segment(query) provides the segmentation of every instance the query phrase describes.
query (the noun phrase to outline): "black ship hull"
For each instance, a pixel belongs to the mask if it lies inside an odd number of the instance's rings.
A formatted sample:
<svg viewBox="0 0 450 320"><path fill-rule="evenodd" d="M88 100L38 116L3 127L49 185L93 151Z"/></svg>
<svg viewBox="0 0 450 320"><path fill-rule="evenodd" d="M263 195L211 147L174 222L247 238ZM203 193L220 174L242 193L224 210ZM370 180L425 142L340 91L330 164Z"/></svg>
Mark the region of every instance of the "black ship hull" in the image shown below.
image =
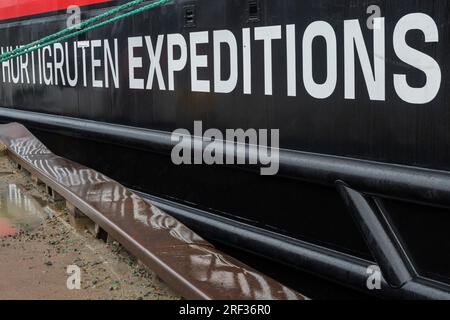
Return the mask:
<svg viewBox="0 0 450 320"><path fill-rule="evenodd" d="M450 114L447 110L450 93L446 90L450 33L448 29L450 6L448 1L374 1L381 11L380 25L372 29L365 23L371 15L367 1L334 0L320 1L261 0L257 1L208 0L178 1L89 32L63 45L3 63L0 78L0 121L22 123L55 153L96 169L144 195L206 237L371 294L390 297L421 298L448 298L450 293L450 211L450 136L448 132ZM202 121L205 128L280 129L279 171L277 175L262 176L258 166L236 165L175 165L171 159L174 143L170 134L181 127L193 132L194 121ZM67 13L60 12L13 18L0 24L0 45L4 50L27 43L66 27ZM231 92L221 92L215 72L214 35L216 30L229 30L236 39L237 69L230 62L234 52L224 49L220 61L224 80L237 71ZM318 21L332 28L332 33L319 34L311 47L311 60L305 59L308 54L306 33L310 25ZM380 291L367 288L368 267L379 265L384 277ZM152 41L154 54L161 34L160 79L157 70L152 73L146 37ZM192 41L201 31L204 38L196 47L197 55L206 57L206 66L193 67ZM83 18L98 14L121 1L83 7ZM424 19L403 35L404 47L397 43L409 16ZM168 37L175 34L180 35L183 44L174 49L174 56L168 54ZM271 72L268 72L267 41L256 39L264 30L271 36ZM186 53L185 65L178 71L170 64L181 61ZM364 47L360 41L354 26L360 26ZM329 92L326 97L316 93L317 87ZM365 64L363 47L367 50L369 65ZM80 42L88 45L86 51L77 46ZM349 60L349 44L354 56ZM250 62L250 75L244 70Z"/></svg>

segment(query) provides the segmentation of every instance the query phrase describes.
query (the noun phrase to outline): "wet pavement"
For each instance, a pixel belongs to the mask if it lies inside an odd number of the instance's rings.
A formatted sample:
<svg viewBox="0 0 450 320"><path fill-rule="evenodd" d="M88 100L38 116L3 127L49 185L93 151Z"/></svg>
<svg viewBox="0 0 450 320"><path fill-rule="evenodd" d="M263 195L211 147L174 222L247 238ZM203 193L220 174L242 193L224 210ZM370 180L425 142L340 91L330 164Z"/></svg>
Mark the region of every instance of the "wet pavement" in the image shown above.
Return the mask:
<svg viewBox="0 0 450 320"><path fill-rule="evenodd" d="M50 214L38 201L24 192L20 185L12 184L0 184L0 237L17 234L20 231L31 231L41 225Z"/></svg>
<svg viewBox="0 0 450 320"><path fill-rule="evenodd" d="M14 227L13 227L8 219L4 218L0 218L0 237L8 236L9 235L13 235L17 233L19 231Z"/></svg>

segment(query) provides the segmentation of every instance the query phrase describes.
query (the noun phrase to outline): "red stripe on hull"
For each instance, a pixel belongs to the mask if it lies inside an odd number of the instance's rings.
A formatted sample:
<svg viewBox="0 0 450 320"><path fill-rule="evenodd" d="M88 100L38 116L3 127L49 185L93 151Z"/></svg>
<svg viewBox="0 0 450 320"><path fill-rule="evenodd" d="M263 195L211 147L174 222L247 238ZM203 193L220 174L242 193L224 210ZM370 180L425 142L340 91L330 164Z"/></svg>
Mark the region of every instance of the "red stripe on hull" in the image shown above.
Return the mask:
<svg viewBox="0 0 450 320"><path fill-rule="evenodd" d="M109 2L113 0L2 0L0 3L0 20L3 20L21 17L39 14L56 11L67 9L71 5L83 6L100 3Z"/></svg>

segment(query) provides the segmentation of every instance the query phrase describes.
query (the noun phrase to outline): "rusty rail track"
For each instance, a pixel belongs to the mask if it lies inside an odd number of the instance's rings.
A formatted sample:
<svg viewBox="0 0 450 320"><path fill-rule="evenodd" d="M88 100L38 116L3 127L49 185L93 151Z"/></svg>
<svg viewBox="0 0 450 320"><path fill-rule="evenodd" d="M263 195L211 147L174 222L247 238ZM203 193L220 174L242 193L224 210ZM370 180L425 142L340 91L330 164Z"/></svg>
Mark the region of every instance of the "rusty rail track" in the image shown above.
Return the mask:
<svg viewBox="0 0 450 320"><path fill-rule="evenodd" d="M97 231L105 232L120 243L148 267L155 272L170 286L187 299L290 299L301 300L305 297L233 258L217 250L214 246L172 217L113 180L96 171L56 155L49 150L23 126L17 123L0 125L0 141L6 145L8 154L12 160L32 174L35 179L45 184L54 198L60 198L65 201L74 215L84 215L94 222Z"/></svg>

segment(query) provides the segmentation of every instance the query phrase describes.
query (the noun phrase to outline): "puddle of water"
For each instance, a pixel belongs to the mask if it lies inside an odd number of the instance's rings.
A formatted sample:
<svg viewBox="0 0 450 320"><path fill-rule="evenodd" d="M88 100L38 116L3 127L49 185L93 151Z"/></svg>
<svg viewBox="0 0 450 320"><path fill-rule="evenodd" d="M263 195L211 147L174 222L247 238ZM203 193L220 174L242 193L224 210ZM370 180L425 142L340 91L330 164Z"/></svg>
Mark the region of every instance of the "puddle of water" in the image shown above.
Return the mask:
<svg viewBox="0 0 450 320"><path fill-rule="evenodd" d="M43 206L31 196L24 193L20 186L14 184L10 184L5 186L0 186L0 237L4 237L9 235L13 235L17 233L21 230L26 231L30 231L38 227L48 216L48 214Z"/></svg>

